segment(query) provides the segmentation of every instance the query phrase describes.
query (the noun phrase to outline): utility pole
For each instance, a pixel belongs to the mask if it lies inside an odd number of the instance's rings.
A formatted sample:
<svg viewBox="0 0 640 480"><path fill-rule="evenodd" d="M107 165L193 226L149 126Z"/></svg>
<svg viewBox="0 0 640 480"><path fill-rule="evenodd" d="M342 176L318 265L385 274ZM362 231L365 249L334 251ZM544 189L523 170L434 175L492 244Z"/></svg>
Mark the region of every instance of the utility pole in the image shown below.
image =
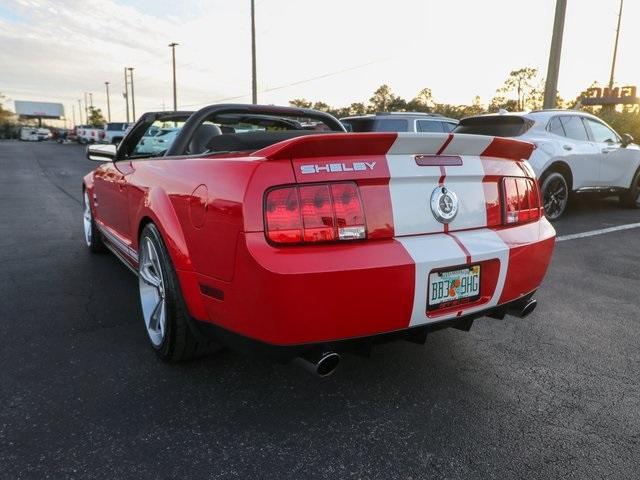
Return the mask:
<svg viewBox="0 0 640 480"><path fill-rule="evenodd" d="M89 92L90 104L91 109L93 109L94 105L93 106L93 101L92 92Z"/></svg>
<svg viewBox="0 0 640 480"><path fill-rule="evenodd" d="M251 0L251 27L252 49L252 103L257 105L257 83L256 60L256 49L255 26L255 0Z"/></svg>
<svg viewBox="0 0 640 480"><path fill-rule="evenodd" d="M130 121L129 112L128 91L128 87L127 70L125 66L124 71L124 79L125 91L123 94L126 104L126 120L128 124Z"/></svg>
<svg viewBox="0 0 640 480"><path fill-rule="evenodd" d="M85 123L83 121L82 112L81 99L78 99L78 111L81 125Z"/></svg>
<svg viewBox="0 0 640 480"><path fill-rule="evenodd" d="M128 67L127 70L129 71L131 91L131 95L132 117L132 121L134 122L136 121L135 106L134 82L133 77L133 72L134 68L132 67Z"/></svg>
<svg viewBox="0 0 640 480"><path fill-rule="evenodd" d="M566 10L567 0L556 0L556 6L554 24L547 73L544 96L543 108L548 109L556 107L557 88L561 56L562 44Z"/></svg>
<svg viewBox="0 0 640 480"><path fill-rule="evenodd" d="M614 81L614 77L616 62L620 30L623 5L624 0L620 0L620 4L618 18L616 33L614 48L612 63L610 75L609 86L609 90L613 89Z"/></svg>
<svg viewBox="0 0 640 480"><path fill-rule="evenodd" d="M106 81L105 84L106 89L107 107L107 116L108 122L111 122L110 109L110 105L109 86L110 82Z"/></svg>
<svg viewBox="0 0 640 480"><path fill-rule="evenodd" d="M89 114L88 109L87 92L84 92L84 106L86 123L88 124L89 122Z"/></svg>
<svg viewBox="0 0 640 480"><path fill-rule="evenodd" d="M75 105L72 102L72 111L73 127L75 127L76 123L75 109Z"/></svg>
<svg viewBox="0 0 640 480"><path fill-rule="evenodd" d="M172 58L173 80L173 110L177 112L177 97L176 76L176 68L175 51L175 47L180 44L173 42L168 45L172 50Z"/></svg>

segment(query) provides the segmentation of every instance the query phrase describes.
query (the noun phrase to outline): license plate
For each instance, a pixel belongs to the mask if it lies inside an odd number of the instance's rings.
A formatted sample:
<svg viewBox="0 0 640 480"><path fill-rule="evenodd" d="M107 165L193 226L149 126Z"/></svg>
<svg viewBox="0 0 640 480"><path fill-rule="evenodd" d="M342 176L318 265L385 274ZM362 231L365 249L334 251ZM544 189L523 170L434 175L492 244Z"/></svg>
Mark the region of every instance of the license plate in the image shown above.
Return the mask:
<svg viewBox="0 0 640 480"><path fill-rule="evenodd" d="M476 265L470 267L447 271L432 272L429 276L428 307L443 307L447 304L452 303L465 303L479 298L480 292L480 265Z"/></svg>

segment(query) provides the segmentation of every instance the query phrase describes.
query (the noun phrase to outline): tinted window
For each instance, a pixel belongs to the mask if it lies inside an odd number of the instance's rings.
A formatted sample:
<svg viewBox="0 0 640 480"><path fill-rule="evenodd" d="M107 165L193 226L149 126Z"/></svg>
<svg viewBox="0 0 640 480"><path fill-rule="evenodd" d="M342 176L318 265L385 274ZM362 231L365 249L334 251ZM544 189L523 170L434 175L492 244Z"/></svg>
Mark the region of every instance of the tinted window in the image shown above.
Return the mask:
<svg viewBox="0 0 640 480"><path fill-rule="evenodd" d="M110 131L121 131L125 129L126 127L126 123L111 123L107 124L107 130Z"/></svg>
<svg viewBox="0 0 640 480"><path fill-rule="evenodd" d="M457 125L456 123L448 122L443 122L442 124L445 132L451 132L455 129Z"/></svg>
<svg viewBox="0 0 640 480"><path fill-rule="evenodd" d="M605 125L599 122L592 119L585 118L584 120L587 124L591 132L594 141L603 143L606 142L610 143L614 143L618 142L618 137L615 132Z"/></svg>
<svg viewBox="0 0 640 480"><path fill-rule="evenodd" d="M588 136L585 128L581 118L577 116L564 116L560 118L566 137L577 140L584 141L588 141Z"/></svg>
<svg viewBox="0 0 640 480"><path fill-rule="evenodd" d="M496 136L503 137L514 137L524 134L533 124L533 122L520 116L498 115L493 115L489 116L473 117L462 119L453 131L456 133L461 133Z"/></svg>
<svg viewBox="0 0 640 480"><path fill-rule="evenodd" d="M565 132L559 117L556 117L552 118L549 124L549 132L560 136L565 136Z"/></svg>
<svg viewBox="0 0 640 480"><path fill-rule="evenodd" d="M375 132L408 132L408 121L403 119L380 119L375 121Z"/></svg>
<svg viewBox="0 0 640 480"><path fill-rule="evenodd" d="M350 132L369 132L373 131L374 118L372 117L370 118L360 118L344 120L342 122L346 129Z"/></svg>
<svg viewBox="0 0 640 480"><path fill-rule="evenodd" d="M418 120L417 123L417 132L432 132L441 133L445 131L443 128L443 123L438 121ZM446 130L447 132L450 130Z"/></svg>
<svg viewBox="0 0 640 480"><path fill-rule="evenodd" d="M377 119L374 117L368 117L366 118L360 118L344 120L342 122L346 129L351 132L408 132L408 121L404 119Z"/></svg>

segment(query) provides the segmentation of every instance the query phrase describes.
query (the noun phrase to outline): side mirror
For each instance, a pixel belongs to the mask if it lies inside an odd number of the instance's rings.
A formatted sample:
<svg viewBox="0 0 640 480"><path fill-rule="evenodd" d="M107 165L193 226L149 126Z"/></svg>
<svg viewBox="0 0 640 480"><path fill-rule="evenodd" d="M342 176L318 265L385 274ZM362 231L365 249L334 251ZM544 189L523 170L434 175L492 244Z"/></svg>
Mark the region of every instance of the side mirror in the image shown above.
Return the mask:
<svg viewBox="0 0 640 480"><path fill-rule="evenodd" d="M630 134L626 133L622 135L622 138L621 145L623 148L626 147L634 142L634 139Z"/></svg>
<svg viewBox="0 0 640 480"><path fill-rule="evenodd" d="M94 161L100 162L115 161L117 149L116 146L112 144L97 145L89 145L86 150L86 155L87 159Z"/></svg>

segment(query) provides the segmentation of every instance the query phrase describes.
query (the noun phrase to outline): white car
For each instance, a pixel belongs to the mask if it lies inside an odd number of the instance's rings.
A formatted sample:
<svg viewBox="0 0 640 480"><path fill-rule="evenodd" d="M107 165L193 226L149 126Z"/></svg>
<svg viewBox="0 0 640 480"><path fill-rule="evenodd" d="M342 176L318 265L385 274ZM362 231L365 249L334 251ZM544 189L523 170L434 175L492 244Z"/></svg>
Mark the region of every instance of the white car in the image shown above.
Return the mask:
<svg viewBox="0 0 640 480"><path fill-rule="evenodd" d="M152 136L145 135L141 140L139 145L135 148L137 153L145 153L154 154L162 152L168 149L175 139L179 131L179 128L161 128Z"/></svg>
<svg viewBox="0 0 640 480"><path fill-rule="evenodd" d="M52 136L52 131L47 128L38 128L37 131L38 140L41 141L50 139Z"/></svg>
<svg viewBox="0 0 640 480"><path fill-rule="evenodd" d="M523 113L503 113L469 117L462 120L453 132L517 138L532 142L536 147L529 160L539 180L546 216L551 220L557 219L565 212L571 193L593 193L607 196L618 195L622 203L629 208L640 208L640 147L633 143L633 138L629 134L620 135L598 117L584 112L567 110L542 110Z"/></svg>
<svg viewBox="0 0 640 480"><path fill-rule="evenodd" d="M30 127L22 127L20 130L20 140L23 141L35 141L35 142L39 141L37 130L36 128Z"/></svg>

